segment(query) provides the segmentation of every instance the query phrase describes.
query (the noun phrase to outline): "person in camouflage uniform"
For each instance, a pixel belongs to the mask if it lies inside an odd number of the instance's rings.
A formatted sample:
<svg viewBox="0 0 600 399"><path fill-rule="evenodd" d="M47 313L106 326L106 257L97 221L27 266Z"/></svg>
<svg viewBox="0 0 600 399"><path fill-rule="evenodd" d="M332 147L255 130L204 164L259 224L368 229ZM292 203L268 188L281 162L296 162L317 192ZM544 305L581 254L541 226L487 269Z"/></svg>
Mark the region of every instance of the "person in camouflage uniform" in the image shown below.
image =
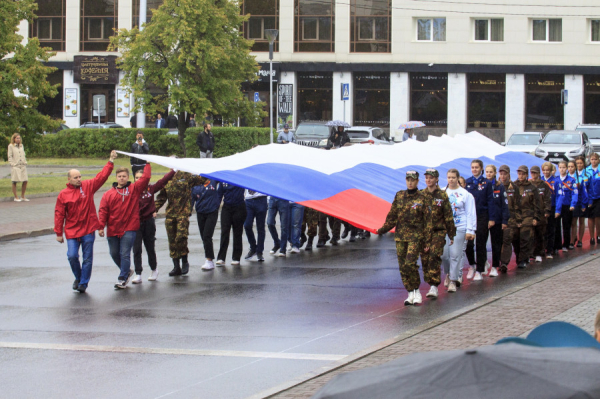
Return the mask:
<svg viewBox="0 0 600 399"><path fill-rule="evenodd" d="M546 240L545 241L546 233L547 221L552 212L552 190L549 184L541 179L541 171L539 166L532 166L530 171L531 179L531 183L538 189L540 197L542 201L543 209L542 207L543 216L534 229L535 244L534 245L533 254L536 262L541 262L542 258L545 254Z"/></svg>
<svg viewBox="0 0 600 399"><path fill-rule="evenodd" d="M515 194L516 192L516 184L510 180L510 168L506 165L501 165L499 171L500 183L504 186L506 199L505 200L509 209L509 218L507 223L507 227L503 230L503 241L501 253L501 263L500 270L503 274L507 272L507 266L512 256L512 249L514 234L518 231L517 222L518 206L519 202Z"/></svg>
<svg viewBox="0 0 600 399"><path fill-rule="evenodd" d="M189 233L189 220L192 211L191 198L192 187L205 183L205 178L181 171L178 171L164 188L159 192L156 202L156 212L168 201L166 212L165 227L167 231L168 240L169 244L170 256L173 259L174 267L168 276L186 275L189 270L187 238Z"/></svg>
<svg viewBox="0 0 600 399"><path fill-rule="evenodd" d="M425 233L425 199L422 192L418 191L418 182L419 174L415 171L407 171L406 176L407 190L402 190L397 192L383 227L377 230L377 234L383 234L395 227L395 238L399 267L403 284L409 294L404 304L411 305L422 303L422 298L419 290L420 282L419 269L417 263L421 250L422 243Z"/></svg>
<svg viewBox="0 0 600 399"><path fill-rule="evenodd" d="M310 251L312 250L313 241L315 236L317 236L317 232L319 219L319 212L311 208L305 207L305 210L303 218L302 231L303 236L301 241L306 241L306 245L305 250ZM307 232L308 240L304 235L305 230Z"/></svg>
<svg viewBox="0 0 600 399"><path fill-rule="evenodd" d="M337 245L340 238L341 228L341 221L335 217L319 212L318 225L319 229L319 240L317 244L317 248L325 246L327 241L329 240L329 236L327 227L327 223L329 220L329 225L332 231L332 235L330 243L335 246Z"/></svg>
<svg viewBox="0 0 600 399"><path fill-rule="evenodd" d="M423 272L425 281L431 286L429 291L426 296L432 298L438 298L438 291L437 287L441 282L441 259L446 241L446 234L450 239L450 245L452 245L456 232L452 208L447 194L439 188L438 184L439 178L439 172L435 169L427 169L425 173L426 183L427 187L421 191L425 200L425 235L421 257Z"/></svg>

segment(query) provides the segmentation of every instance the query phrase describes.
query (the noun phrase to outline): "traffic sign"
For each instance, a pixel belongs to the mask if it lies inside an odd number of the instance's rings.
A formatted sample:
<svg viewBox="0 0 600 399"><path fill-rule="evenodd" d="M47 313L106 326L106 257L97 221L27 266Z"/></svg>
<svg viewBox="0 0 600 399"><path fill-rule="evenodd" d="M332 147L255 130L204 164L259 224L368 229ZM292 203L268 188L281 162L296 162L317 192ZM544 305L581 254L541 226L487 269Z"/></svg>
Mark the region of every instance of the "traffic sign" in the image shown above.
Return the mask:
<svg viewBox="0 0 600 399"><path fill-rule="evenodd" d="M350 97L349 88L349 83L342 83L341 86L341 96L342 101L348 101Z"/></svg>
<svg viewBox="0 0 600 399"><path fill-rule="evenodd" d="M254 92L254 102L260 102L259 93L260 92Z"/></svg>

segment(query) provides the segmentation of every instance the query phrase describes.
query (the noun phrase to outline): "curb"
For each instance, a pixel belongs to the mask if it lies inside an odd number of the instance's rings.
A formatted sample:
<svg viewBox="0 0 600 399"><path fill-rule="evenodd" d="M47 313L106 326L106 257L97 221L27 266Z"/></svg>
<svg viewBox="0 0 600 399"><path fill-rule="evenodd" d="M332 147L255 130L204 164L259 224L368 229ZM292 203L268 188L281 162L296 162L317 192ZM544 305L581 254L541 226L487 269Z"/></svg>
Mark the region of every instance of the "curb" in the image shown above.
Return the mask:
<svg viewBox="0 0 600 399"><path fill-rule="evenodd" d="M334 363L303 375L295 379L290 380L274 387L248 397L245 399L254 399L271 398L293 388L346 366L385 348L400 342L453 320L522 290L539 283L562 274L600 258L600 253L590 253L590 258L580 259L575 259L559 269L553 270L533 278L529 281L507 289L500 293L471 305L433 320L421 326L414 328L392 338L383 341L375 345L350 355Z"/></svg>

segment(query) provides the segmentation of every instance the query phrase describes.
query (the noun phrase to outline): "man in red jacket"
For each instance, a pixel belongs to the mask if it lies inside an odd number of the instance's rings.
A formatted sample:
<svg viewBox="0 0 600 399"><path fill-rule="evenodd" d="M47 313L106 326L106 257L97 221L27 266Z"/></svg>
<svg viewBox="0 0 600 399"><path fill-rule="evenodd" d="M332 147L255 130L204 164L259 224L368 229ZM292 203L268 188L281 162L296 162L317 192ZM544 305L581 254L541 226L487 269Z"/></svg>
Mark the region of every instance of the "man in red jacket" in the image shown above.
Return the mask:
<svg viewBox="0 0 600 399"><path fill-rule="evenodd" d="M135 276L132 281L133 284L137 284L142 283L141 275L143 270L142 263L142 242L146 250L148 257L148 262L151 269L151 274L148 278L149 281L156 281L158 276L156 252L155 251L155 241L156 227L155 222L156 208L154 198L155 193L163 189L166 184L174 177L176 171L172 170L154 184L149 185L147 189L142 192L139 201L139 208L140 226L135 239L133 248L135 272ZM134 180L137 182L143 175L143 171L139 170L135 173Z"/></svg>
<svg viewBox="0 0 600 399"><path fill-rule="evenodd" d="M60 243L64 243L63 232L67 239L67 255L75 280L72 288L82 293L86 291L91 276L93 259L93 247L95 239L95 231L101 227L97 215L94 200L94 195L104 184L112 172L117 153L112 150L109 161L98 175L93 179L82 181L80 172L74 169L69 171L67 187L60 192L57 199L55 209L55 222L54 231L56 235L56 240ZM82 248L83 264L79 260L79 250L80 246Z"/></svg>
<svg viewBox="0 0 600 399"><path fill-rule="evenodd" d="M115 289L125 289L133 274L131 267L131 251L140 225L139 210L139 200L142 193L147 189L151 174L150 164L146 164L142 177L134 183L129 182L129 172L127 168L118 168L116 172L117 182L113 183L113 187L104 194L101 201L99 212L99 220L100 224L99 235L104 237L104 227L107 227L107 236L110 255L120 271L117 283L115 285Z"/></svg>

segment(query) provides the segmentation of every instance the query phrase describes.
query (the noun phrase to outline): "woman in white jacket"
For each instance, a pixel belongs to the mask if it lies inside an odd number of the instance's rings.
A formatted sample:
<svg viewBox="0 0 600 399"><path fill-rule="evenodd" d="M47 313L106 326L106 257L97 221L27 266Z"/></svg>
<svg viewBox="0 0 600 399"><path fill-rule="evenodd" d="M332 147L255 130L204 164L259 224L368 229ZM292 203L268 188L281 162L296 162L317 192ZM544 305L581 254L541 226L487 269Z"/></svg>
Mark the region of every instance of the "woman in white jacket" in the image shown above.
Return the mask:
<svg viewBox="0 0 600 399"><path fill-rule="evenodd" d="M456 234L453 245L450 245L450 238L446 238L447 242L445 247L443 256L444 260L444 270L446 274L444 285L448 287L448 292L455 292L457 285L460 285L461 277L461 267L463 260L463 255L466 247L467 241L475 238L476 225L477 221L475 203L473 196L465 189L459 186L459 172L455 169L450 169L447 173L447 177L448 185L445 190L450 201L453 212L456 229Z"/></svg>

